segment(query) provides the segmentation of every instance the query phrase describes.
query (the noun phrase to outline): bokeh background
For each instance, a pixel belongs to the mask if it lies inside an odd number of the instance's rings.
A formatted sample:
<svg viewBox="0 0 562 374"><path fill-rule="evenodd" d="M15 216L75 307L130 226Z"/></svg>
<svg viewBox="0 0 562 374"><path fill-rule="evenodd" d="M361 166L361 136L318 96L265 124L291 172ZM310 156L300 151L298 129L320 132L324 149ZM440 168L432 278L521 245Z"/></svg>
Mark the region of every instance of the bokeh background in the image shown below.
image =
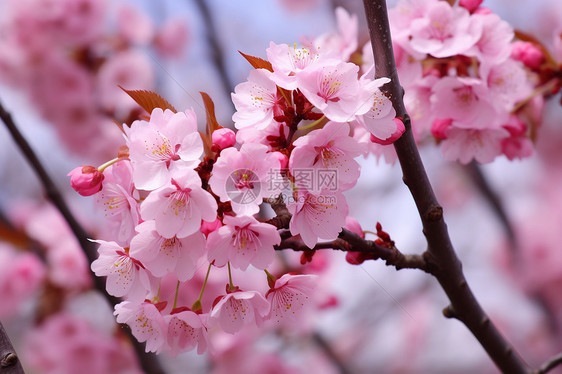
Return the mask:
<svg viewBox="0 0 562 374"><path fill-rule="evenodd" d="M358 15L360 45L367 40L362 3L348 0L169 0L165 1L73 0L3 0L0 4L0 101L10 112L81 221L91 231L99 230L102 218L91 199L80 197L70 188L67 173L80 164L101 164L122 140L119 130L109 119L114 116L124 121L136 110L133 102L115 86L158 91L178 109L194 108L203 129L205 115L199 91L208 92L215 102L219 124L231 128L234 109L229 96L236 84L245 80L251 68L238 52L263 57L270 41L289 44L335 30L334 8L339 5ZM547 106L533 157L512 162L502 157L490 164L476 167L446 162L436 147L427 144L420 151L445 214L445 219L472 289L487 312L528 363L536 367L548 357L562 350L562 186L562 113L556 98ZM445 319L441 312L448 302L436 281L420 271L391 269L380 262L368 262L356 267L346 263L344 253L322 253L324 270L319 290L326 303L299 331L280 336L244 337L236 341L218 341L216 357L187 353L174 358L160 356L168 373L272 373L299 372L340 373L326 352L332 351L351 373L494 373L498 372L477 342L458 321ZM107 369L86 364L108 352L127 350L106 342L115 332L112 312L101 296L87 289L89 280L84 277L84 262L66 238L69 234L55 212L45 202L42 187L5 129L0 127L0 318L21 357L27 373L63 373L42 356L69 355L63 334L54 330L72 326L106 349L102 353L84 343L82 364L66 372L126 372L127 364ZM362 175L357 186L347 194L351 213L367 231L380 222L403 253L422 253L426 247L414 203L402 182L399 164L390 165L371 156L361 160ZM520 30L535 34L548 44L553 30L562 23L562 8L558 1L486 0L484 4ZM72 2L88 6L87 22L60 26L66 33L49 35L49 19L65 19L66 6ZM46 266L29 261L22 267L31 274L27 279L29 293L14 291L12 270L26 253L34 253ZM502 204L515 235L513 244L495 209L476 182L479 172ZM87 73L74 73L68 61L78 61ZM71 88L90 92L89 96L65 95ZM104 123L101 130L91 131L85 123Z"/></svg>

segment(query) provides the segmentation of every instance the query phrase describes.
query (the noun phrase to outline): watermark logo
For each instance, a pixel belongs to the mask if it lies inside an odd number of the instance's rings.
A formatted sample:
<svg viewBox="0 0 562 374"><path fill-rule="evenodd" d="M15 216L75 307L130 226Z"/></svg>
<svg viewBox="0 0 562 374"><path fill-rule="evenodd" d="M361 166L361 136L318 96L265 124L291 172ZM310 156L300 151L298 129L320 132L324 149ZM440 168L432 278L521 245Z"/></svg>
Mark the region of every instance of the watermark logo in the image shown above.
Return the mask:
<svg viewBox="0 0 562 374"><path fill-rule="evenodd" d="M259 198L261 190L261 183L257 175L251 169L237 169L231 173L226 180L225 189L229 198L235 203L240 204L250 204L254 202Z"/></svg>

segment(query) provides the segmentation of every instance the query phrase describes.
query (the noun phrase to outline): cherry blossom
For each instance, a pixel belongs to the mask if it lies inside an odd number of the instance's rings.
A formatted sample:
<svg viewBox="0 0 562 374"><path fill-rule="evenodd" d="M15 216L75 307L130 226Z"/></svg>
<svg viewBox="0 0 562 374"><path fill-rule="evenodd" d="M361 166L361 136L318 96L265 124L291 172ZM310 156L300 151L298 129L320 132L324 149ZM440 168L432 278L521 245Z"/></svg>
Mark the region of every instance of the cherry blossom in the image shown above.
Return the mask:
<svg viewBox="0 0 562 374"><path fill-rule="evenodd" d="M451 160L457 160L463 164L467 164L473 159L481 163L486 163L490 162L496 157L501 154L502 141L509 136L509 132L503 128L477 129L468 129L451 126L447 131L447 137L442 144L442 152L445 158Z"/></svg>
<svg viewBox="0 0 562 374"><path fill-rule="evenodd" d="M268 152L268 148L264 145L248 143L244 143L240 149L228 148L222 151L221 155L213 167L213 172L209 183L214 193L220 197L221 201L231 201L232 209L238 214L251 215L257 213L264 197L268 197L276 192L267 190L267 182L274 172L280 170L280 163L278 157Z"/></svg>
<svg viewBox="0 0 562 374"><path fill-rule="evenodd" d="M255 69L250 72L247 82L240 83L235 88L235 92L231 94L232 100L237 109L232 118L237 129L251 126L261 130L275 123L274 116L280 113L279 104L279 99L277 96L277 86L271 79L271 73L264 69Z"/></svg>
<svg viewBox="0 0 562 374"><path fill-rule="evenodd" d="M100 240L95 240L101 245L98 249L99 257L92 263L91 267L97 276L107 276L106 288L108 293L117 297L125 296L132 301L140 301L144 299L150 287L150 281L149 276L142 263L128 255L128 249L123 248L114 242L108 242Z"/></svg>
<svg viewBox="0 0 562 374"><path fill-rule="evenodd" d="M146 342L146 352L154 352L159 353L165 348L167 333L166 323L157 306L149 302L144 302L140 304L133 303L129 301L125 301L116 305L114 314L118 323L124 323L130 326L133 336L140 342Z"/></svg>
<svg viewBox="0 0 562 374"><path fill-rule="evenodd" d="M166 238L178 237L183 238L199 231L201 220L212 221L216 219L217 203L211 194L201 188L201 180L195 171L191 169L182 170L178 169L171 173L171 181L159 188L151 192L141 204L141 217L145 220L155 220L155 227L159 234Z"/></svg>
<svg viewBox="0 0 562 374"><path fill-rule="evenodd" d="M325 34L315 39L312 45L317 47L319 51L339 51L339 58L344 61L349 61L350 56L358 47L357 37L358 33L358 20L356 15L350 15L343 7L337 7L335 13L338 31L337 33Z"/></svg>
<svg viewBox="0 0 562 374"><path fill-rule="evenodd" d="M130 155L131 162L133 166L133 178L135 185L138 189L152 190L160 187L169 182L171 171L180 168L191 168L196 166L203 151L203 144L197 129L196 117L193 111L174 113L168 109L164 111L156 107L152 112L149 122L142 120L135 121L129 129L125 128Z"/></svg>
<svg viewBox="0 0 562 374"><path fill-rule="evenodd" d="M316 282L317 276L313 275L299 275L285 274L275 281L275 285L266 294L266 298L270 303L271 307L268 315L268 319L280 324L297 324L304 310L307 306L311 298L313 289L316 287Z"/></svg>
<svg viewBox="0 0 562 374"><path fill-rule="evenodd" d="M207 349L208 343L208 339L207 329L203 321L203 316L197 314L192 311L179 309L177 313L173 313L164 317L167 325L166 345L166 351L173 357L182 352L186 352L192 350L197 346L197 353L202 355Z"/></svg>
<svg viewBox="0 0 562 374"><path fill-rule="evenodd" d="M332 240L336 238L344 225L348 210L345 198L341 192L337 191L333 191L323 190L321 194L315 195L303 189L299 189L294 197L288 201L287 206L289 212L293 215L290 222L290 228L291 234L296 235L300 234L303 241L309 248L313 248L320 239L327 240Z"/></svg>
<svg viewBox="0 0 562 374"><path fill-rule="evenodd" d="M308 69L313 69L319 62L325 59L319 54L319 50L314 47L305 47L297 48L296 44L292 46L285 44L277 45L271 41L270 46L266 51L268 60L272 63L273 73L270 78L279 86L289 90L293 90L297 88L297 83L296 78L299 73Z"/></svg>
<svg viewBox="0 0 562 374"><path fill-rule="evenodd" d="M281 239L277 231L274 226L259 222L254 218L250 216L236 216L238 217L225 216L223 220L224 226L210 233L208 237L207 245L209 262L213 262L217 266L224 266L229 261L233 267L245 270L250 264L259 269L264 269L272 263L274 256L274 245L280 244Z"/></svg>
<svg viewBox="0 0 562 374"><path fill-rule="evenodd" d="M335 171L336 174L337 186L332 187L335 189L346 190L354 186L360 174L360 165L353 159L362 153L361 147L357 141L349 136L350 128L347 123L328 122L322 129L312 131L305 136L294 141L295 148L292 153L289 162L289 168L292 170L298 169L302 170L313 169L318 174L319 170L326 171ZM315 184L312 185L309 191L317 193L322 190L321 180L317 179Z"/></svg>
<svg viewBox="0 0 562 374"><path fill-rule="evenodd" d="M437 1L429 4L425 12L424 17L418 18L413 20L410 27L411 36L409 47L417 52L430 54L435 57L445 57L457 54L462 54L477 42L481 36L482 30L481 25L472 21L467 10L460 7L451 7L447 2Z"/></svg>
<svg viewBox="0 0 562 374"><path fill-rule="evenodd" d="M108 221L111 238L120 245L127 246L135 233L135 227L140 221L139 205L137 201L138 193L134 187L132 179L132 167L130 161L126 160L122 160L108 167L104 172L105 177L102 190L97 196L96 203L104 210L104 215Z"/></svg>
<svg viewBox="0 0 562 374"><path fill-rule="evenodd" d="M360 67L351 63L341 62L336 64L327 64L300 72L296 77L298 87L308 100L325 115L328 119L338 122L346 122L354 119L356 115L360 115L366 113L372 106L372 102L370 98L372 93L366 85L359 82L357 75Z"/></svg>
<svg viewBox="0 0 562 374"><path fill-rule="evenodd" d="M104 176L98 169L92 166L82 166L74 169L66 176L71 176L71 185L73 189L83 196L90 196L99 192L102 188L102 183Z"/></svg>
<svg viewBox="0 0 562 374"><path fill-rule="evenodd" d="M261 321L263 317L267 314L270 306L267 300L257 291L235 291L222 296L218 302L213 307L210 313L210 323L220 326L222 330L233 335L240 330L245 325L255 325Z"/></svg>
<svg viewBox="0 0 562 374"><path fill-rule="evenodd" d="M191 278L197 269L199 261L205 253L205 239L203 233L198 231L183 238L179 238L175 236L171 238L166 238L157 233L155 221L146 221L137 226L136 231L139 233L131 240L130 249L130 255L141 262L155 277L162 277L169 273L175 273L179 281L183 282Z"/></svg>

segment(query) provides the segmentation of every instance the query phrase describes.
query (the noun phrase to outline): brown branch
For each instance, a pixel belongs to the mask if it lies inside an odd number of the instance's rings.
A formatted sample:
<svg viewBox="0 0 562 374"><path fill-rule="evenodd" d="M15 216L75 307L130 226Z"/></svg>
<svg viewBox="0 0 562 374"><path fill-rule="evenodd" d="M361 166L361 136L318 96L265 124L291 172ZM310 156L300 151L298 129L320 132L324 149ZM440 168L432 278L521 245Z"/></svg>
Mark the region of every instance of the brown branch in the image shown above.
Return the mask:
<svg viewBox="0 0 562 374"><path fill-rule="evenodd" d="M406 131L394 144L402 170L404 183L408 186L416 204L423 225L423 229L428 245L427 257L435 267L432 272L449 298L454 317L464 323L480 343L494 362L503 373L518 374L529 374L530 370L511 345L500 333L483 310L470 289L462 271L462 265L453 248L442 213L442 209L437 200L427 176L412 134L409 118L403 102L403 89L400 84L395 64L385 0L364 0L364 4L375 58L376 77L388 77L392 81L381 88L392 102L398 117L404 118Z"/></svg>
<svg viewBox="0 0 562 374"><path fill-rule="evenodd" d="M512 252L512 254L516 254L518 251L518 243L516 239L515 231L500 198L489 183L478 164L474 161L466 166L466 169L474 184L478 189L481 194L489 204L503 227L507 236L509 243L509 248Z"/></svg>
<svg viewBox="0 0 562 374"><path fill-rule="evenodd" d="M0 325L0 373L5 374L24 374L24 370L18 357L1 322Z"/></svg>
<svg viewBox="0 0 562 374"><path fill-rule="evenodd" d="M86 232L71 212L55 184L50 177L35 153L27 141L18 129L11 116L0 103L0 118L4 123L12 136L15 142L39 178L45 190L47 197L59 211L66 221L78 241L90 264L97 259L97 252L96 245L88 240L88 236ZM159 374L164 372L154 354L144 352L144 345L138 342L132 335L129 329L124 329L134 348L142 368L147 373ZM96 276L90 268L90 272L93 278L95 287L106 299L113 307L122 300L108 294L105 288L105 283L103 279Z"/></svg>
<svg viewBox="0 0 562 374"><path fill-rule="evenodd" d="M556 367L562 364L562 353L559 353L551 358L536 371L532 373L535 374L545 374Z"/></svg>

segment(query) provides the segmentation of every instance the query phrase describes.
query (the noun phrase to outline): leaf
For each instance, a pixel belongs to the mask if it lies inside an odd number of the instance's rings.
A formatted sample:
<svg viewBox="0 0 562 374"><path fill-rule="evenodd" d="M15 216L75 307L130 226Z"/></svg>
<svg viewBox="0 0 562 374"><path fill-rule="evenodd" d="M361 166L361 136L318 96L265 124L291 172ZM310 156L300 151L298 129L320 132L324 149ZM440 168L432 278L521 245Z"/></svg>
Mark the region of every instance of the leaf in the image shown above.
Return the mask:
<svg viewBox="0 0 562 374"><path fill-rule="evenodd" d="M157 93L152 91L146 90L127 90L119 85L120 88L126 93L140 106L150 114L156 108L161 108L162 110L169 109L173 112L177 114L177 110L165 99Z"/></svg>
<svg viewBox="0 0 562 374"><path fill-rule="evenodd" d="M273 70L272 66L270 62L261 58L245 54L243 52L239 51L238 51L255 69L259 69L261 68L271 71L269 72L273 72Z"/></svg>
<svg viewBox="0 0 562 374"><path fill-rule="evenodd" d="M215 115L215 111L214 102L208 94L204 92L200 92L205 106L206 116L207 121L206 134L210 137L214 131L220 128Z"/></svg>

